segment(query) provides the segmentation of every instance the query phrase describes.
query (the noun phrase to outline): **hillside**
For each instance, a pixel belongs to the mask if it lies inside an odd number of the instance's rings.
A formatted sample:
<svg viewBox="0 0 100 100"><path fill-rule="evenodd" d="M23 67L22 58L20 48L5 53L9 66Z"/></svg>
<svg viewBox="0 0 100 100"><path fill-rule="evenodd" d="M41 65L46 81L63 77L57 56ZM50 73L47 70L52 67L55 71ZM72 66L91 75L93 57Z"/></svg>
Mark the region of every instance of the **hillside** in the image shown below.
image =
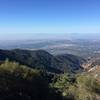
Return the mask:
<svg viewBox="0 0 100 100"><path fill-rule="evenodd" d="M100 82L100 66L96 66L88 70L88 74L89 74L93 77L99 82Z"/></svg>
<svg viewBox="0 0 100 100"><path fill-rule="evenodd" d="M43 50L37 50L33 51L27 50L21 50L17 49L15 50L0 50L0 62L1 60L0 69L0 100L19 100L17 99L22 100L22 99L27 100L34 100L32 99L39 100L99 100L100 98L100 67L97 65L93 67L89 67L89 71L83 72L83 68L81 66L85 61L85 60L79 57L73 55L67 54L60 55L54 56ZM8 58L10 60L4 60ZM82 72L83 73L76 73L77 72ZM38 69L42 69L43 70L38 70ZM18 62L20 63L15 63Z"/></svg>
<svg viewBox="0 0 100 100"><path fill-rule="evenodd" d="M28 66L21 65L15 62L10 62L7 60L2 64L0 66L0 100L62 100L62 96L61 98L60 94L56 93L56 91L50 87L48 83L45 78L46 77L43 77L41 73L40 72L40 71L33 69L26 67Z"/></svg>
<svg viewBox="0 0 100 100"><path fill-rule="evenodd" d="M89 70L92 68L96 67L100 67L100 54L96 55L93 56L88 58L85 63L82 64L84 65L82 65L84 69L88 71Z"/></svg>
<svg viewBox="0 0 100 100"><path fill-rule="evenodd" d="M62 55L54 56L43 50L33 50L35 51L28 50L24 50L16 49L14 50L0 50L0 61L3 61L8 58L8 59L12 61L16 61L20 63L21 64L22 64L32 67L30 68L34 68L46 70L50 72L56 73L67 72L75 72L81 70L82 70L81 64L83 64L81 63L85 61L81 58L73 55L65 54L67 55Z"/></svg>
<svg viewBox="0 0 100 100"><path fill-rule="evenodd" d="M82 71L83 70L82 65L85 61L86 60L80 57L69 54L64 54L60 55L57 55L56 58L60 60L62 63L62 65L66 73L66 70L70 69L68 70L72 72L77 71ZM66 66L67 66L67 67L66 68Z"/></svg>

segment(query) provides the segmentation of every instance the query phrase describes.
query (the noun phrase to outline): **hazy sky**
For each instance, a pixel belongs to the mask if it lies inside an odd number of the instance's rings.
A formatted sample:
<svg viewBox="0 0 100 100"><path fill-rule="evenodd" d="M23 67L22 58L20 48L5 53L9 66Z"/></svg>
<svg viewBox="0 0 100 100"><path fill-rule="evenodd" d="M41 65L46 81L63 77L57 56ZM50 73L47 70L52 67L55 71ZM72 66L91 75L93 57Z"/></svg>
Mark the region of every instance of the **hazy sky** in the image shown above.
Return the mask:
<svg viewBox="0 0 100 100"><path fill-rule="evenodd" d="M35 36L34 33L44 33L49 34L47 33L54 35L65 33L100 33L100 0L0 0L0 39L7 38L25 38L29 37L30 38L33 36ZM38 34L38 36L42 36L39 34Z"/></svg>

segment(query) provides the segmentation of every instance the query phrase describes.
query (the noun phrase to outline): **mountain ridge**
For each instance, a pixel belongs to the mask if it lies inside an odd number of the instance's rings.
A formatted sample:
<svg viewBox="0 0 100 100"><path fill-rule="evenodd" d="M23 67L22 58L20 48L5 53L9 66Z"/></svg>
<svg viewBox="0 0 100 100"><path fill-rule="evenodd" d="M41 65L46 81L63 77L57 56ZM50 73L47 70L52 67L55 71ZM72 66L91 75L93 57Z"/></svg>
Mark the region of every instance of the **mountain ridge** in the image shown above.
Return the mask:
<svg viewBox="0 0 100 100"><path fill-rule="evenodd" d="M37 68L46 70L52 72L57 73L61 73L66 71L67 72L76 72L80 70L82 70L81 63L84 62L84 59L81 58L80 60L80 57L68 54L64 55L60 55L56 56L52 55L49 53L43 50L24 50L20 49L8 50L2 50L1 48L0 53L0 61L3 61L8 58L9 60L18 62L25 65L29 66L33 68Z"/></svg>

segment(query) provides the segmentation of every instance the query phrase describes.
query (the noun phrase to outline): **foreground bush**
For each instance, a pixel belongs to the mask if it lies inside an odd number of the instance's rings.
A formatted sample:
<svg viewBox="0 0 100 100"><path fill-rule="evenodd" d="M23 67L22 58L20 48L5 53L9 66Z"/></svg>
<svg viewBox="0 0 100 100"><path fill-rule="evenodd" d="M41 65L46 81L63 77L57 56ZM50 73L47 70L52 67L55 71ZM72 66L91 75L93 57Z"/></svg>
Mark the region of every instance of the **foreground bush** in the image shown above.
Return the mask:
<svg viewBox="0 0 100 100"><path fill-rule="evenodd" d="M39 71L31 69L27 67L14 62L10 62L7 60L2 64L0 66L0 100L62 100L62 99L59 94L55 92L55 90L50 88L48 84L45 80L45 78L43 78L39 72Z"/></svg>
<svg viewBox="0 0 100 100"><path fill-rule="evenodd" d="M57 90L62 91L62 96L63 94L64 99L73 100L99 100L100 98L100 83L96 81L97 80L93 77L90 77L92 76L86 74L82 75L81 74L76 77L77 78L73 77L73 79L70 75L66 74L64 74L59 76L58 75L58 79L57 77L54 83L53 82L53 87L59 89Z"/></svg>

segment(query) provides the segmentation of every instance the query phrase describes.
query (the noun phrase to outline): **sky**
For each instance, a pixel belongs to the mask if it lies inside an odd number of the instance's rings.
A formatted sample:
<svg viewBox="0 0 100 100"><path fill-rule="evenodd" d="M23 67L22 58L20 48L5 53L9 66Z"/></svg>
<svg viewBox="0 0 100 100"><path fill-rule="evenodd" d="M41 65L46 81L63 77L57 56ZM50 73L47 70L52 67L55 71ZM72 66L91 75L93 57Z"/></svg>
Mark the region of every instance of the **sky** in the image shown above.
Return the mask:
<svg viewBox="0 0 100 100"><path fill-rule="evenodd" d="M53 35L51 36L58 35L72 33L80 33L84 34L93 33L100 33L100 0L0 0L0 39L15 39L20 38L18 39L27 38L31 38L36 36L39 37L43 35L45 36Z"/></svg>

